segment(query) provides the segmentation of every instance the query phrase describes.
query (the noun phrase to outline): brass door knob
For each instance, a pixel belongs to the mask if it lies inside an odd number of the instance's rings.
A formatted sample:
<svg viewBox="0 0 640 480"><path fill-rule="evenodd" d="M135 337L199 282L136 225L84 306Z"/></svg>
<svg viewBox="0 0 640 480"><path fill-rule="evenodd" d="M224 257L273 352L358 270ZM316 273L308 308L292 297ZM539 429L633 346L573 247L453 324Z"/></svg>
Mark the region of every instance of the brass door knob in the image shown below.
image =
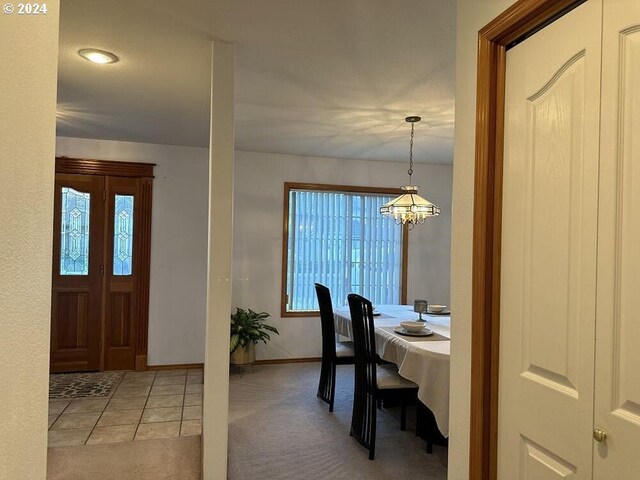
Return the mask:
<svg viewBox="0 0 640 480"><path fill-rule="evenodd" d="M593 433L593 437L597 442L601 442L605 441L607 437L607 433L604 431L600 429L594 429Z"/></svg>

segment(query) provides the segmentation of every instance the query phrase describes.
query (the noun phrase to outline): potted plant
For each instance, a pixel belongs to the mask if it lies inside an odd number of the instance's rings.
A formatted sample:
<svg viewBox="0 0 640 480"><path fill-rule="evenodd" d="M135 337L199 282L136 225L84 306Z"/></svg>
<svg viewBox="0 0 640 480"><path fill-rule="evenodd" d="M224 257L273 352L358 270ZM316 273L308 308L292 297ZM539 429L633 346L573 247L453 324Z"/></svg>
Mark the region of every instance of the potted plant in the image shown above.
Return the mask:
<svg viewBox="0 0 640 480"><path fill-rule="evenodd" d="M236 312L231 315L230 346L230 363L233 365L247 365L255 362L255 346L260 340L266 344L270 337L269 332L279 334L278 330L274 327L265 323L264 320L270 317L269 313L263 312L257 313L250 309L245 310L240 308L236 308Z"/></svg>

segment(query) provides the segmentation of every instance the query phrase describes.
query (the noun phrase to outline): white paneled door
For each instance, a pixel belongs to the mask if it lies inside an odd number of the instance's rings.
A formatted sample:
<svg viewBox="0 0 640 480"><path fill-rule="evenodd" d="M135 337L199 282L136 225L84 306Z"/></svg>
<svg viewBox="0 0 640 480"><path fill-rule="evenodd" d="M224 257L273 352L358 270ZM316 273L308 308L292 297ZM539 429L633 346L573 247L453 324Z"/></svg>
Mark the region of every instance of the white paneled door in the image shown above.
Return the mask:
<svg viewBox="0 0 640 480"><path fill-rule="evenodd" d="M595 325L596 321L596 279L601 41L602 1L589 0L507 52L501 279L501 323L499 401L498 478L504 480L592 479Z"/></svg>
<svg viewBox="0 0 640 480"><path fill-rule="evenodd" d="M607 437L601 442L594 442L594 479L632 480L640 478L640 2L636 0L605 1L603 17L602 111L598 257L598 275L595 404L594 427L606 433Z"/></svg>

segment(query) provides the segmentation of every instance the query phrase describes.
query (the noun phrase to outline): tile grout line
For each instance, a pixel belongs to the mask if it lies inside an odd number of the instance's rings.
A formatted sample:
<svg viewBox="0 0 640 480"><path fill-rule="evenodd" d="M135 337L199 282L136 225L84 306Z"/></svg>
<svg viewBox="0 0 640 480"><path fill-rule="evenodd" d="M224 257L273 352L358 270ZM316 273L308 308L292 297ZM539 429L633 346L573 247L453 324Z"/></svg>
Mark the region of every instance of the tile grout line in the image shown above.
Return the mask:
<svg viewBox="0 0 640 480"><path fill-rule="evenodd" d="M183 413L182 410L184 403L184 398L186 386L186 373L183 388L180 418L179 422L179 426L178 437L180 436L180 432ZM159 378L167 378L162 376L158 378L157 371L154 376L154 380L145 404L141 418L144 415L144 411L147 410L147 405L149 400L151 396L151 390L152 390L156 380ZM152 422L148 422L144 424L168 423L172 423L176 420L166 420L168 421ZM155 395L155 397L170 396L177 395L175 394L167 394L163 395ZM140 425L142 423L140 418L136 431L136 436ZM155 408L172 408L170 407L152 407ZM160 386L171 386L169 385L157 385Z"/></svg>
<svg viewBox="0 0 640 480"><path fill-rule="evenodd" d="M201 412L200 425L201 423L201 429L200 436L202 433L202 423L203 415L202 411L203 407L203 391L200 392L192 395L200 395L202 399L201 404L202 405L199 405ZM180 435L182 438L182 428L184 421L184 417L181 422L180 431ZM186 386L185 387L185 393L184 400L183 404L186 403ZM189 375L188 371L187 373L187 381L186 385L188 385L189 385L188 381ZM203 383L196 383L192 385L202 385L203 388ZM198 405L190 405L190 407L198 407ZM183 418L184 416L184 409L185 405L183 405ZM192 421L195 419L190 419L192 420L188 420L188 421ZM203 373L202 371L202 377L203 375L204 371ZM193 376L197 376L199 375L195 375Z"/></svg>
<svg viewBox="0 0 640 480"><path fill-rule="evenodd" d="M56 419L48 429L48 431L49 431L62 415L68 409L71 404L75 399L74 398L70 398L68 403L67 404L63 409L63 410L58 413ZM48 406L49 404L52 399L50 399L48 399ZM62 399L53 399L54 400L60 400ZM62 401L67 399L63 398Z"/></svg>
<svg viewBox="0 0 640 480"><path fill-rule="evenodd" d="M107 407L116 391L120 386L127 372L122 372L120 379L107 397L107 401L99 416L86 439L83 445L87 445L88 440L90 439L93 433L104 413Z"/></svg>
<svg viewBox="0 0 640 480"><path fill-rule="evenodd" d="M185 376L185 381L184 385L181 410L180 422L179 426L178 437L182 437L182 430L184 414L184 409L186 398L186 388L188 380L188 369Z"/></svg>
<svg viewBox="0 0 640 480"><path fill-rule="evenodd" d="M152 382L145 400L145 404L143 407L141 415L136 426L136 428L133 436L132 441L135 441L139 428L141 424L141 421L145 411L154 385L157 378L157 372L155 372L153 376L153 382Z"/></svg>

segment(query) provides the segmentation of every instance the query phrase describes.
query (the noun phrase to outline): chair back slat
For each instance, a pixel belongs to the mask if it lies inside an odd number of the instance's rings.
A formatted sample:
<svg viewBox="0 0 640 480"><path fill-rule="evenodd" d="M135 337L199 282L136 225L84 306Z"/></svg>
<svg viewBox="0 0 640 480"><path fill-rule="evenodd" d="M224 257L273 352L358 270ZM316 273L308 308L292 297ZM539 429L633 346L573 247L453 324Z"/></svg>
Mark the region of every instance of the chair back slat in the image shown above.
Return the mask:
<svg viewBox="0 0 640 480"><path fill-rule="evenodd" d="M334 318L332 302L330 291L327 287L319 283L315 283L315 288L320 310L322 337L322 354L323 358L328 360L336 358L335 331Z"/></svg>
<svg viewBox="0 0 640 480"><path fill-rule="evenodd" d="M351 429L351 433L355 439L369 450L369 458L373 459L375 449L376 433L376 392L377 388L376 381L376 358L375 331L373 316L373 307L370 301L358 294L348 294L348 300L352 325L355 357L355 369L354 398Z"/></svg>
<svg viewBox="0 0 640 480"><path fill-rule="evenodd" d="M373 313L373 305L369 300L357 294L349 294L348 299L352 324L355 356L356 372L356 376L360 373L365 381L367 391L375 392L377 387L376 382L376 364L377 354L375 338L375 329Z"/></svg>
<svg viewBox="0 0 640 480"><path fill-rule="evenodd" d="M345 365L354 363L354 357L343 350L338 358L336 348L336 338L333 309L330 291L326 286L316 283L315 288L320 310L322 337L322 356L320 376L317 396L321 399L329 404L329 411L332 412L334 403L335 395L336 365Z"/></svg>

